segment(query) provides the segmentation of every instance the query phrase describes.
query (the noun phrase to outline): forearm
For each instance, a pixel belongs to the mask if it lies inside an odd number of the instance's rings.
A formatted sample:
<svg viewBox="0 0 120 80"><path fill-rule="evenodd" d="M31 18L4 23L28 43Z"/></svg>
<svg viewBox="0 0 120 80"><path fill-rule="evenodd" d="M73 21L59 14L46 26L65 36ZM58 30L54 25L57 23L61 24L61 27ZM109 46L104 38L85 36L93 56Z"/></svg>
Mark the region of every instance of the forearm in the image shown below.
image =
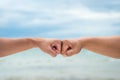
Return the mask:
<svg viewBox="0 0 120 80"><path fill-rule="evenodd" d="M112 57L116 58L120 58L120 37L119 36L117 37L98 37L84 38L80 39L81 42L82 40L82 47L91 51L101 54Z"/></svg>
<svg viewBox="0 0 120 80"><path fill-rule="evenodd" d="M16 53L22 51L36 47L34 42L37 41L32 38L11 38L13 39L9 38L0 38L0 56L5 56Z"/></svg>

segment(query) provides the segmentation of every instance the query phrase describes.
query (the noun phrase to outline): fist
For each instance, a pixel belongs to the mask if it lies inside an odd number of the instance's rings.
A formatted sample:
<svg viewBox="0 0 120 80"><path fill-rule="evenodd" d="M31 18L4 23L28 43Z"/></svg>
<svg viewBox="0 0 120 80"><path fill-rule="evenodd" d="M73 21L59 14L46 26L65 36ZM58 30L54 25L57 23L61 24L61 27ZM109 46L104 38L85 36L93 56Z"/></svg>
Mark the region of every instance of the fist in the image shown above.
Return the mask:
<svg viewBox="0 0 120 80"><path fill-rule="evenodd" d="M62 40L54 39L49 39L45 38L39 39L40 38L36 39L35 44L36 42L37 47L38 47L43 51L54 57L58 55L57 54L61 53L63 56L71 56L76 54L80 52L82 47L82 42L78 39L69 39L61 41Z"/></svg>
<svg viewBox="0 0 120 80"><path fill-rule="evenodd" d="M70 39L66 40L63 40L62 43L62 49L61 54L64 56L71 56L76 54L80 52L82 47L82 45L78 39Z"/></svg>
<svg viewBox="0 0 120 80"><path fill-rule="evenodd" d="M59 54L61 51L61 40L53 39L48 39L45 38L41 39L37 39L36 43L37 41L36 45L37 43L37 47L38 47L43 51L54 57L58 55L56 54Z"/></svg>

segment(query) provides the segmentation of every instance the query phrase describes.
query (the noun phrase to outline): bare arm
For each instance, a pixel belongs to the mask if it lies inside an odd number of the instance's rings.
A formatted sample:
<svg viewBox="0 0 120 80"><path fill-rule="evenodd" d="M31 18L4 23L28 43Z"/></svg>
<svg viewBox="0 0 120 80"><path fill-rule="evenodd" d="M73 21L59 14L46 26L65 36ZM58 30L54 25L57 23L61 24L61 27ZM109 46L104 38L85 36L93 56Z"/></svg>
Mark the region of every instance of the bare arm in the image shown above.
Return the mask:
<svg viewBox="0 0 120 80"><path fill-rule="evenodd" d="M59 53L60 53L60 48L61 48L60 44L61 46L61 41L60 40L52 39L38 38L0 38L0 57L9 55L14 54L18 52L33 48L38 47L43 51L49 54L54 57Z"/></svg>
<svg viewBox="0 0 120 80"><path fill-rule="evenodd" d="M84 48L91 51L96 52L96 53L104 55L115 58L120 58L120 36L115 36L117 37L90 37L75 39L71 39L63 40L62 53L60 53L64 56L71 56L76 54L80 52L82 48Z"/></svg>
<svg viewBox="0 0 120 80"><path fill-rule="evenodd" d="M120 36L115 36L117 37L96 37L86 38L82 38L78 41L82 42L82 47L91 51L104 55L116 58L120 58Z"/></svg>
<svg viewBox="0 0 120 80"><path fill-rule="evenodd" d="M31 48L35 47L31 40L27 38L0 38L0 56L5 56L16 53L17 52L23 51Z"/></svg>

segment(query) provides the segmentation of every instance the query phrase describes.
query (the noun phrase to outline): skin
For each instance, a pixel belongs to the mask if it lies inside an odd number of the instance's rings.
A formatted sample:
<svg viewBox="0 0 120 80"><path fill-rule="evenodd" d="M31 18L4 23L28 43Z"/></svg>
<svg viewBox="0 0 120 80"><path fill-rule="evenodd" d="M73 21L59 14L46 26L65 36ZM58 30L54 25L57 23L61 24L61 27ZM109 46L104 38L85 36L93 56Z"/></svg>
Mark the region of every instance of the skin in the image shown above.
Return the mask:
<svg viewBox="0 0 120 80"><path fill-rule="evenodd" d="M71 39L63 40L63 42L62 53L60 53L64 56L71 56L76 54L80 52L82 48L95 52L99 54L115 58L120 58L120 36L114 36L112 37L91 37L83 38L75 39Z"/></svg>
<svg viewBox="0 0 120 80"><path fill-rule="evenodd" d="M97 53L103 55L115 58L120 58L120 36L112 36L114 37L110 36L112 37L90 37L75 39L71 39L63 40L63 41L55 39L39 38L0 38L0 57L1 57L17 53L18 52L23 51L29 49L38 47L39 48L43 51L54 57L58 54L60 53L64 56L71 56L76 54L80 52L82 48L85 48L86 49Z"/></svg>
<svg viewBox="0 0 120 80"><path fill-rule="evenodd" d="M29 49L38 47L39 48L43 51L54 57L58 54L60 53L61 49L61 41L56 39L52 39L40 38L0 38L0 57L1 57L17 53L18 52L19 52Z"/></svg>

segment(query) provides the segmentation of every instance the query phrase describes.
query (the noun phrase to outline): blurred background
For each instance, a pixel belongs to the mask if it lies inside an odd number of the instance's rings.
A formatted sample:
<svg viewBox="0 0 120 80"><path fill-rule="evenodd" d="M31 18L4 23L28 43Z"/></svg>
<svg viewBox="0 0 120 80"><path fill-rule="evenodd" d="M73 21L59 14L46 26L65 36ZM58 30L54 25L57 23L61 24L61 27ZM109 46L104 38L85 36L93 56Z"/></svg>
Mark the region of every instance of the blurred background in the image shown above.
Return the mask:
<svg viewBox="0 0 120 80"><path fill-rule="evenodd" d="M6 37L9 38L18 38L31 37L54 38L63 39L72 38L99 36L113 36L120 35L120 0L0 0L0 38ZM83 49L80 53L71 57L67 57L67 58L60 55L56 56L58 57L53 58L40 50L35 48L36 49L32 49L12 55L5 57L0 57L0 80L120 80L120 61L119 59L115 59L94 53Z"/></svg>

